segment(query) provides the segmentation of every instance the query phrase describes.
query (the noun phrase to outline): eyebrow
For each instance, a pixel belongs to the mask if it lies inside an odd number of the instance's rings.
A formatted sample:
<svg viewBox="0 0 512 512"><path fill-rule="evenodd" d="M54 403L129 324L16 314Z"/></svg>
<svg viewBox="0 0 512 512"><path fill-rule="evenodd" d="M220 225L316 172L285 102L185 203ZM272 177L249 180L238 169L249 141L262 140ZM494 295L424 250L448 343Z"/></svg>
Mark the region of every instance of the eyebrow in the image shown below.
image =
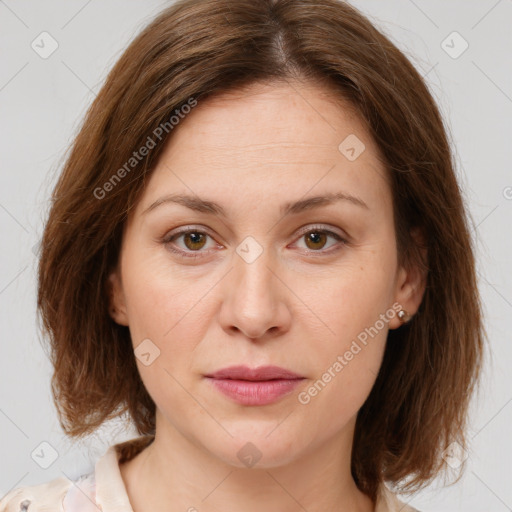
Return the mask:
<svg viewBox="0 0 512 512"><path fill-rule="evenodd" d="M280 211L281 215L296 214L312 209L333 204L340 201L345 201L368 210L368 206L362 199L344 192L336 192L285 203L281 206ZM197 212L220 216L220 217L227 218L226 210L216 202L192 196L180 194L170 194L158 199L143 211L143 215L148 213L163 204L172 203L179 204Z"/></svg>

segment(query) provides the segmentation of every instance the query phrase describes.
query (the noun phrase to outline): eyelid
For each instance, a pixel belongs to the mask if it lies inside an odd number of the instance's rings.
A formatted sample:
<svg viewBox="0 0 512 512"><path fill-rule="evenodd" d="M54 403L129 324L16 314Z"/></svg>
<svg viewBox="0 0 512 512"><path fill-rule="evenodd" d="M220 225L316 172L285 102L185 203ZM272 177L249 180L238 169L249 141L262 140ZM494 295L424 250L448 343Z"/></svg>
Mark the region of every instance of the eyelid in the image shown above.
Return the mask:
<svg viewBox="0 0 512 512"><path fill-rule="evenodd" d="M323 231L331 232L336 235L343 239L348 240L348 235L343 232L340 233L336 231L337 228L324 224L313 224L309 223L311 224L306 224L300 227L297 232L297 236L300 236L315 229ZM162 241L168 240L178 235L190 232L202 232L209 235L212 239L214 237L206 226L200 225L187 225L178 229L171 234L167 234L162 237Z"/></svg>
<svg viewBox="0 0 512 512"><path fill-rule="evenodd" d="M165 237L170 237L175 235L178 234L194 231L201 232L205 232L209 234L210 234L210 230L206 226L198 224L199 225L193 224L188 224L176 228L166 233Z"/></svg>
<svg viewBox="0 0 512 512"><path fill-rule="evenodd" d="M331 233L341 238L341 239L348 240L348 236L343 232L339 233L341 232L335 231L339 228L332 227L328 225L322 224L308 224L298 229L298 237L306 233L316 230Z"/></svg>

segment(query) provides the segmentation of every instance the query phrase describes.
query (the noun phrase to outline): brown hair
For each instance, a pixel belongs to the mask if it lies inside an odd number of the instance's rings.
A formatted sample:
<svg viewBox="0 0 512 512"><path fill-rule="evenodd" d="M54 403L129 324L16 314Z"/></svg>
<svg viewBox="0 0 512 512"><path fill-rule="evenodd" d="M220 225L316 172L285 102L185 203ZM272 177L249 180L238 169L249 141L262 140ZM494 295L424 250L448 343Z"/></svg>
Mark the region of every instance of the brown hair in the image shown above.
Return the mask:
<svg viewBox="0 0 512 512"><path fill-rule="evenodd" d="M62 427L68 435L78 437L91 433L107 420L128 412L140 434L153 434L155 429L155 405L139 378L128 329L113 322L108 313L107 276L117 263L124 221L137 201L171 131L169 118L187 103L255 83L296 79L326 82L355 109L377 143L389 174L393 197L399 264L425 265L410 230L422 229L428 251L427 288L418 312L409 323L389 332L382 366L371 393L358 414L352 457L352 474L360 489L374 499L381 481L402 485L402 490L413 490L429 482L444 465L442 451L455 440L464 448L468 403L481 367L484 331L475 274L474 250L466 213L454 171L455 165L441 115L421 76L400 50L353 7L337 0L181 0L169 7L138 35L118 61L89 110L55 188L41 246L38 304L54 367L52 388ZM136 165L125 166L136 151L165 126L163 137Z"/></svg>

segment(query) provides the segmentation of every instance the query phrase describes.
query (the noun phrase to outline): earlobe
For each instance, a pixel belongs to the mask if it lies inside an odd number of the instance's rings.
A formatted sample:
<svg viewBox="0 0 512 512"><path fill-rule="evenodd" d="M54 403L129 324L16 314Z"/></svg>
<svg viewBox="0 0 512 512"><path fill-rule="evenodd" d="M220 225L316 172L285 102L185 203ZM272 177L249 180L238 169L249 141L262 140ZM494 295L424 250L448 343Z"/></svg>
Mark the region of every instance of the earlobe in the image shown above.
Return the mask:
<svg viewBox="0 0 512 512"><path fill-rule="evenodd" d="M400 306L399 311L403 311L389 322L390 329L394 329L399 327L405 323L412 321L421 304L426 288L428 269L428 257L427 246L425 242L425 238L419 228L415 228L410 232L414 242L414 246L410 252L412 256L407 268L402 267L399 269L398 278L396 283L395 300Z"/></svg>
<svg viewBox="0 0 512 512"><path fill-rule="evenodd" d="M129 326L124 294L121 281L118 270L115 270L109 275L107 285L109 300L109 315L118 325Z"/></svg>

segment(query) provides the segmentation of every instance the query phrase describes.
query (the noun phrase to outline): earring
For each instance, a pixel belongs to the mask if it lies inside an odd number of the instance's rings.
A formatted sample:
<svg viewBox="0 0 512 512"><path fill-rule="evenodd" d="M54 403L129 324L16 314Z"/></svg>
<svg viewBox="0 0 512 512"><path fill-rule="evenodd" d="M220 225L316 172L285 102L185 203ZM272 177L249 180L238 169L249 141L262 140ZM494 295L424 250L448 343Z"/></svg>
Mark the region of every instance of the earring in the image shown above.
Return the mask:
<svg viewBox="0 0 512 512"><path fill-rule="evenodd" d="M411 316L408 314L406 310L401 309L397 314L398 317L402 323L406 323L410 320Z"/></svg>

